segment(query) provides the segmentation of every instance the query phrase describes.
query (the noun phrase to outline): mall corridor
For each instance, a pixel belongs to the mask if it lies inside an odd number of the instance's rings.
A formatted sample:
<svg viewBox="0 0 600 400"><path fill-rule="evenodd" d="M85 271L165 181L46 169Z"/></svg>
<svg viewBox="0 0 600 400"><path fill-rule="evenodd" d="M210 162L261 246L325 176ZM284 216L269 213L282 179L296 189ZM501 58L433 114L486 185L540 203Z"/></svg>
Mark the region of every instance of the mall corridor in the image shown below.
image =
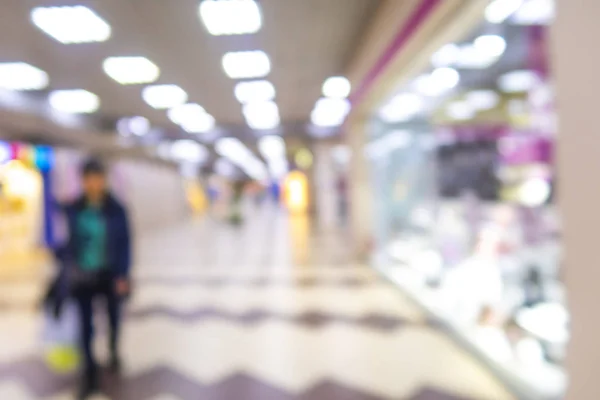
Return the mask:
<svg viewBox="0 0 600 400"><path fill-rule="evenodd" d="M512 398L481 366L427 321L423 314L396 289L380 279L370 268L349 261L344 237L337 235L317 235L305 217L290 218L280 209L270 208L253 212L244 226L235 228L208 217L139 237L134 294L127 307L123 341L124 373L120 381L107 375L103 379L104 394L92 399L133 400L201 400L220 399L253 400L290 399L335 400L398 399L425 400L501 400ZM38 350L39 315L31 303L35 298L36 282L22 281L3 288L2 303L5 309L0 315L0 336L11 335L11 340L1 340L0 399L72 399L74 377L53 375L47 368ZM106 340L98 340L97 354L106 354ZM102 337L105 324L100 320L97 326Z"/></svg>

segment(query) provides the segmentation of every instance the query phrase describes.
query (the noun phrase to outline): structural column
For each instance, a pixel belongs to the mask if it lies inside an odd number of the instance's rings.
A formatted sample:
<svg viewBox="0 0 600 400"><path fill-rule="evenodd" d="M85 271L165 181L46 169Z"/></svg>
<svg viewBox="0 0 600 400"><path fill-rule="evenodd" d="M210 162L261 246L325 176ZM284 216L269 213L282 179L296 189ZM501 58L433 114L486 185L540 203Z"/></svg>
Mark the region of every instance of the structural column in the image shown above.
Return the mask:
<svg viewBox="0 0 600 400"><path fill-rule="evenodd" d="M372 246L374 224L372 219L373 211L373 203L370 170L368 162L364 154L364 149L367 143L368 137L367 126L369 117L361 113L351 115L346 124L347 128L345 132L347 142L352 152L349 168L348 179L351 239L352 241L352 248L356 256L360 259L367 259Z"/></svg>
<svg viewBox="0 0 600 400"><path fill-rule="evenodd" d="M564 272L572 321L571 325L572 337L568 352L567 368L570 376L570 385L566 400L600 399L600 380L597 375L600 370L600 288L600 177L600 114L598 110L600 95L600 53L598 49L600 5L599 0L557 0L557 20L552 30L554 72L556 79L559 126L558 163L559 204L564 222L565 263Z"/></svg>
<svg viewBox="0 0 600 400"><path fill-rule="evenodd" d="M314 147L314 186L317 222L320 229L327 231L335 229L338 224L337 196L336 189L336 174L334 162L332 155L332 144L327 141L318 142Z"/></svg>

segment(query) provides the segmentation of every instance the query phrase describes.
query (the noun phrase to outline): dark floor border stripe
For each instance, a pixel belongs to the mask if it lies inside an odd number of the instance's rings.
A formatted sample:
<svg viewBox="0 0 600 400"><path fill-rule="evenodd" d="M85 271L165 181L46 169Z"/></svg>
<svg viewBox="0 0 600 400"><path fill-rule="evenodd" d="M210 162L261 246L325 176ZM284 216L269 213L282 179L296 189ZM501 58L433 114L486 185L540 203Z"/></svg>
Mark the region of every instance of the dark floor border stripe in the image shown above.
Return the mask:
<svg viewBox="0 0 600 400"><path fill-rule="evenodd" d="M352 388L327 378L300 394L292 394L245 373L237 373L212 385L203 385L169 367L159 366L134 377L123 379L108 373L103 373L101 381L102 393L112 400L147 400L160 395L170 395L185 400L212 399L234 400L238 399L253 400L392 400L387 398L370 394L365 391ZM8 365L0 365L0 383L11 381L19 381L27 390L38 398L49 398L75 389L78 382L75 375L61 376L50 371L39 357L30 357ZM461 397L457 397L437 389L426 387L415 395L405 400L470 400Z"/></svg>
<svg viewBox="0 0 600 400"><path fill-rule="evenodd" d="M320 328L335 323L343 323L351 326L382 331L393 331L408 325L428 325L428 322L420 322L397 316L386 315L382 313L370 313L359 316L347 316L335 313L330 313L318 311L311 311L293 315L258 309L238 313L211 307L205 307L193 310L177 310L164 306L154 306L129 310L126 317L131 320L142 320L154 317L170 318L188 324L194 324L201 321L222 320L241 325L250 326L275 320L287 322L309 328Z"/></svg>
<svg viewBox="0 0 600 400"><path fill-rule="evenodd" d="M228 286L239 286L266 287L272 286L301 287L314 287L329 286L349 288L360 288L375 285L379 285L383 282L379 279L343 278L335 279L318 277L312 278L281 279L267 278L256 278L244 279L224 277L184 277L144 277L134 278L134 282L139 285L151 284L152 285L181 286L194 285L218 288Z"/></svg>

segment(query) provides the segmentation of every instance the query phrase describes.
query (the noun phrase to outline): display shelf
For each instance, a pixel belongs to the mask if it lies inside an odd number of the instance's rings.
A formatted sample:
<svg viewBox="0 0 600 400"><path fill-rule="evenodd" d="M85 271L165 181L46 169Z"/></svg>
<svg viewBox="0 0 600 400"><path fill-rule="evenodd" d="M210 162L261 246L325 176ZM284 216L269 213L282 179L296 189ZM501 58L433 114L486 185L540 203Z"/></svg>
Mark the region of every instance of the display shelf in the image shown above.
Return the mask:
<svg viewBox="0 0 600 400"><path fill-rule="evenodd" d="M567 385L567 377L563 368L540 359L529 362L517 361L510 353L510 347L506 342L504 333L499 329L491 329L479 327L474 327L458 323L450 312L444 306L444 300L439 291L428 287L426 281L420 273L408 265L396 262L390 263L387 254L378 253L372 256L372 266L389 281L399 288L424 310L428 317L437 323L459 343L491 369L514 393L521 400L557 400L562 398Z"/></svg>

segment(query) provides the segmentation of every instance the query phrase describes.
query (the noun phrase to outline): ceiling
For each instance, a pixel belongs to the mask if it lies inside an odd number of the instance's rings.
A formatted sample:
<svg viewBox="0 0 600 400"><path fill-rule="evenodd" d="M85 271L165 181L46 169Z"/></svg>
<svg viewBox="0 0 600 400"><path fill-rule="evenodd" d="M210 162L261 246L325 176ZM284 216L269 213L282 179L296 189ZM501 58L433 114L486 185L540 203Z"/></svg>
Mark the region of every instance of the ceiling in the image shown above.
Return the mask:
<svg viewBox="0 0 600 400"><path fill-rule="evenodd" d="M320 96L322 83L328 76L344 74L371 17L380 4L380 0L260 0L263 16L263 27L258 33L251 35L213 37L208 34L198 16L198 0L2 0L0 7L0 61L24 61L45 70L50 75L50 89L82 88L97 94L101 99L100 118L94 117L89 121L112 121L123 116L141 115L160 127L174 129L174 125L166 118L166 112L152 109L141 98L142 85L122 86L107 76L102 69L102 61L109 56L139 55L147 57L160 67L162 73L157 83L172 83L181 86L189 95L189 101L201 104L216 120L218 125L233 131L242 129L245 125L240 106L233 94L235 81L225 75L221 66L221 56L228 51L263 49L271 58L272 70L267 78L275 85L277 92L276 100L283 124L297 125L308 120L315 102ZM91 8L112 26L112 35L109 41L101 43L64 45L47 36L30 22L29 11L36 6L74 5L82 4Z"/></svg>
<svg viewBox="0 0 600 400"><path fill-rule="evenodd" d="M439 125L465 124L465 121L453 120L446 115L445 111L448 104L462 98L465 93L474 90L489 89L501 93L497 83L500 76L511 71L527 69L531 68L532 57L530 48L532 31L530 26L518 25L506 22L501 24L493 24L484 20L480 22L465 35L455 38L454 43L464 45L472 42L481 35L501 35L506 41L506 50L498 60L485 69L471 69L455 67L460 74L460 82L454 89L434 97L427 97L427 103L423 110L413 118L405 122L391 123L384 122L378 114L374 112L372 135L372 140L387 134L392 130L408 130L416 132L432 133L432 126ZM415 92L414 80L407 80L393 92L391 97L397 94L407 92ZM505 113L493 113L483 113L486 118L482 121L506 121L507 117ZM520 94L504 94L503 99L494 111L506 108L504 103L510 99L524 97ZM431 54L428 54L427 62L415 77L430 72L435 68L429 63ZM481 123L481 118L473 119L469 123ZM387 103L383 102L380 107Z"/></svg>

